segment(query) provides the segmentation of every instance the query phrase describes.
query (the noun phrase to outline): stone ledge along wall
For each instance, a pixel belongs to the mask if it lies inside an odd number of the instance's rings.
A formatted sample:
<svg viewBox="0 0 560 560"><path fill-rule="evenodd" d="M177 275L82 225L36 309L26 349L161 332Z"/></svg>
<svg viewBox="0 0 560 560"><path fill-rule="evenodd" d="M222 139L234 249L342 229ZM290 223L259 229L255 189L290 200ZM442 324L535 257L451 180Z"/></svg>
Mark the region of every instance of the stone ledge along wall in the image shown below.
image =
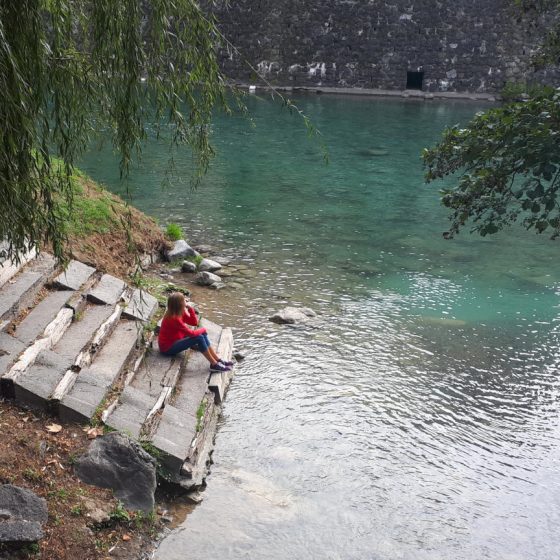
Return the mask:
<svg viewBox="0 0 560 560"><path fill-rule="evenodd" d="M490 93L500 92L506 82L532 80L553 83L558 74L553 68L534 75L530 65L531 54L550 26L550 15L541 16L536 22L534 13L519 11L512 0L237 0L226 5L220 2L212 8L224 35L242 54L226 48L222 51L222 66L228 78L247 84L259 82L256 73L249 68L244 58L274 85L301 87L350 87L404 90L407 84L407 71L424 71L422 90L430 92L454 91L459 92Z"/></svg>

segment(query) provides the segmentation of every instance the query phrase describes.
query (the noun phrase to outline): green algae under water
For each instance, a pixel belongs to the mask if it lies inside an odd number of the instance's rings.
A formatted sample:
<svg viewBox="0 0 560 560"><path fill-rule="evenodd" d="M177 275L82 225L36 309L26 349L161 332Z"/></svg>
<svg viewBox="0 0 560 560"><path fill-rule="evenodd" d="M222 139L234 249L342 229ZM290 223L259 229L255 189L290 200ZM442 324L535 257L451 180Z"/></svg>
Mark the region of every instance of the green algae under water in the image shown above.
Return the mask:
<svg viewBox="0 0 560 560"><path fill-rule="evenodd" d="M165 222L182 224L190 239L219 247L221 253L250 266L241 288L208 295L208 315L233 326L237 344L249 353L233 382L216 442L215 462L203 502L180 529L163 542L157 558L239 558L520 559L554 558L560 549L558 360L559 280L558 243L516 228L485 239L464 233L453 241L443 240L447 214L439 204L437 186L423 185L420 150L436 141L444 126L467 121L481 106L456 102L444 103L319 96L296 99L321 131L330 154L330 165L323 165L319 146L307 138L302 124L277 105L251 96L247 99L255 127L241 117L216 119L213 135L219 155L196 193L176 179L164 190L160 187L170 158L165 145L150 141L129 182L135 206ZM267 315L288 303L311 305L320 314L312 324L298 329L269 324ZM116 192L122 192L115 160L108 150L90 153L81 166ZM175 155L177 177L192 175L192 161Z"/></svg>

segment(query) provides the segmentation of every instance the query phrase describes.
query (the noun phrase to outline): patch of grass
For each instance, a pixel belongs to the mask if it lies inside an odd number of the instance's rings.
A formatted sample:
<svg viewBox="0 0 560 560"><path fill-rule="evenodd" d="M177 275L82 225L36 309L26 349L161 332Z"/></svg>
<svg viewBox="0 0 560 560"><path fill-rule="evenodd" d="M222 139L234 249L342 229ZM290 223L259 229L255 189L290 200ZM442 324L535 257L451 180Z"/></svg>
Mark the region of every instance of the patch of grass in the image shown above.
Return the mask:
<svg viewBox="0 0 560 560"><path fill-rule="evenodd" d="M26 479L32 482L36 482L40 481L44 478L43 477L42 473L32 468L28 468L24 470L23 475Z"/></svg>
<svg viewBox="0 0 560 560"><path fill-rule="evenodd" d="M150 455L156 459L158 462L160 458L161 460L162 455L161 451L156 448L151 442L146 440L141 440L140 443L141 447Z"/></svg>
<svg viewBox="0 0 560 560"><path fill-rule="evenodd" d="M112 522L127 522L131 521L131 516L129 512L124 508L123 502L118 501L113 510L109 516Z"/></svg>
<svg viewBox="0 0 560 560"><path fill-rule="evenodd" d="M183 233L181 228L178 224L174 223L169 223L166 228L166 236L169 240L173 241L177 241L183 238Z"/></svg>
<svg viewBox="0 0 560 560"><path fill-rule="evenodd" d="M201 431L202 429L202 422L206 408L207 403L205 397L200 403L197 410L196 414L197 422L196 427L196 431L197 433Z"/></svg>
<svg viewBox="0 0 560 560"><path fill-rule="evenodd" d="M80 516L83 514L83 510L82 506L78 505L76 505L72 507L70 511L72 515L79 516Z"/></svg>
<svg viewBox="0 0 560 560"><path fill-rule="evenodd" d="M195 256L189 256L184 259L185 260L192 262L197 266L197 269L200 265L200 264L204 258L202 255L197 255Z"/></svg>

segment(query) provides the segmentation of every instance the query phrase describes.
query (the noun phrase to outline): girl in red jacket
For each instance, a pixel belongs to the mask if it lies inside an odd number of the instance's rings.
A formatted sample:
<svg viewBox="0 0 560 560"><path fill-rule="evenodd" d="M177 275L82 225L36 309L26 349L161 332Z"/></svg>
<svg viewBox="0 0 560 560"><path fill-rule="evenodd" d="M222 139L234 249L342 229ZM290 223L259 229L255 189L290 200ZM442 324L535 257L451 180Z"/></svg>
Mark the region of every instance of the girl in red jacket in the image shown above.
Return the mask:
<svg viewBox="0 0 560 560"><path fill-rule="evenodd" d="M210 363L210 370L219 372L230 370L234 363L221 360L211 346L206 329L202 328L191 329L188 325L196 327L198 323L198 319L192 306L188 306L182 293L174 293L169 296L167 304L167 310L163 318L158 337L159 350L166 355L173 356L186 349L193 348L203 353Z"/></svg>

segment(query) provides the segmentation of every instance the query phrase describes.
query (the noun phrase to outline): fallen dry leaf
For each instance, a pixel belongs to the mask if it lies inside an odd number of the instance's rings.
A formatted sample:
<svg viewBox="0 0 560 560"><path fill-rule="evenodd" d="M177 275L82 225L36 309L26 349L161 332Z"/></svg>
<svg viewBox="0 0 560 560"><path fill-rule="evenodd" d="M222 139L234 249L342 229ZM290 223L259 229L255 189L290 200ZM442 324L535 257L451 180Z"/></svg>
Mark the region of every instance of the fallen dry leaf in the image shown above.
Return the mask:
<svg viewBox="0 0 560 560"><path fill-rule="evenodd" d="M122 536L122 540L125 541L129 541L131 540L131 536L127 534L125 534Z"/></svg>
<svg viewBox="0 0 560 560"><path fill-rule="evenodd" d="M55 423L46 426L46 430L51 433L58 433L62 430L62 426L58 424L53 424Z"/></svg>
<svg viewBox="0 0 560 560"><path fill-rule="evenodd" d="M94 439L98 437L103 435L103 428L101 427L92 427L94 428L89 428L87 431L87 435L88 439Z"/></svg>

